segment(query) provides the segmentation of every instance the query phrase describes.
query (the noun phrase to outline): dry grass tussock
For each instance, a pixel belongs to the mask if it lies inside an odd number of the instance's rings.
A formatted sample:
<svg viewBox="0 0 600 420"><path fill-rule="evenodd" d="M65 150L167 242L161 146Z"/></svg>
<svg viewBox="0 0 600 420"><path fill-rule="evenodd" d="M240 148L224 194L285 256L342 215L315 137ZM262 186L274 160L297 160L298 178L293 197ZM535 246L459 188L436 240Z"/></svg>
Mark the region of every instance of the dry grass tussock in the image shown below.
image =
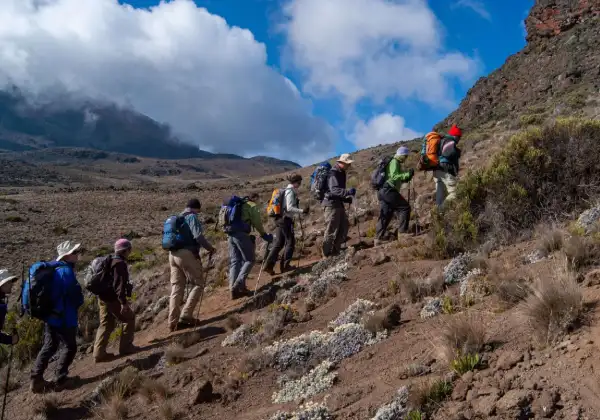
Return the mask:
<svg viewBox="0 0 600 420"><path fill-rule="evenodd" d="M34 404L33 410L35 415L40 415L47 419L51 419L57 415L60 405L60 401L56 395L47 395L49 396L44 396L36 400Z"/></svg>
<svg viewBox="0 0 600 420"><path fill-rule="evenodd" d="M451 366L455 361L479 354L486 341L486 336L485 327L480 316L473 313L468 313L464 314L458 314L445 319L439 335L440 342L438 344L441 357Z"/></svg>
<svg viewBox="0 0 600 420"><path fill-rule="evenodd" d="M127 419L129 411L125 399L119 395L114 395L105 401L104 401L102 405L94 411L94 418L98 420L123 420Z"/></svg>
<svg viewBox="0 0 600 420"><path fill-rule="evenodd" d="M558 228L544 229L538 227L539 234L539 238L537 248L545 257L551 254L556 251L558 251L563 247L564 241L564 232Z"/></svg>
<svg viewBox="0 0 600 420"><path fill-rule="evenodd" d="M444 287L444 281L443 274L435 272L428 276L406 276L401 280L400 287L403 298L408 300L413 303L419 302L424 298L430 296L434 296L441 293Z"/></svg>
<svg viewBox="0 0 600 420"><path fill-rule="evenodd" d="M166 387L160 382L150 378L144 378L142 381L138 390L138 395L147 403L151 403L157 401L163 401L167 400L168 396L168 391Z"/></svg>
<svg viewBox="0 0 600 420"><path fill-rule="evenodd" d="M551 276L547 278L537 278L533 288L533 292L523 304L522 313L533 334L543 343L552 343L559 339L575 325L582 315L584 308L582 291L576 280L576 275L565 263L557 265Z"/></svg>
<svg viewBox="0 0 600 420"><path fill-rule="evenodd" d="M165 359L168 365L170 366L179 364L189 359L189 356L186 350L181 345L175 344L168 347L165 352Z"/></svg>
<svg viewBox="0 0 600 420"><path fill-rule="evenodd" d="M596 263L600 257L600 244L598 240L592 237L587 237L583 238L578 236L573 236L566 241L563 250L565 256L569 267L572 270L577 271L585 267Z"/></svg>
<svg viewBox="0 0 600 420"><path fill-rule="evenodd" d="M227 330L231 332L240 327L243 323L243 322L239 315L236 314L232 314L227 317L226 322L225 320Z"/></svg>
<svg viewBox="0 0 600 420"><path fill-rule="evenodd" d="M512 307L521 302L524 301L531 292L528 280L524 278L520 277L509 271L509 267L493 266L486 276L487 281L505 307Z"/></svg>
<svg viewBox="0 0 600 420"><path fill-rule="evenodd" d="M409 407L415 410L419 410L425 413L431 413L437 409L441 403L451 395L453 388L451 383L441 379L436 380L424 380L411 385L409 396Z"/></svg>

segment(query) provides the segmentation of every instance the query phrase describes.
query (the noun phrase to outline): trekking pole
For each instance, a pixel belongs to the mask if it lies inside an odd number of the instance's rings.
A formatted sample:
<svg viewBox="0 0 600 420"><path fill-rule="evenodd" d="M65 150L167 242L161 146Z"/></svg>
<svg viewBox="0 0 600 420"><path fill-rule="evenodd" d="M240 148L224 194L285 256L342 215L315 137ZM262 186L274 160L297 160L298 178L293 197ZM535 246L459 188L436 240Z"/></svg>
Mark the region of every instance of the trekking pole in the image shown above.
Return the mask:
<svg viewBox="0 0 600 420"><path fill-rule="evenodd" d="M253 296L256 296L257 291L259 287L261 275L266 264L267 258L268 257L271 243L269 242L265 248L265 251L263 259L257 280Z"/></svg>
<svg viewBox="0 0 600 420"><path fill-rule="evenodd" d="M303 217L299 216L299 222L301 231L302 239L302 244L298 260L297 268L301 267L300 266L300 262L302 258L305 240L304 231L303 229L302 218Z"/></svg>
<svg viewBox="0 0 600 420"><path fill-rule="evenodd" d="M416 192L414 188L413 180L411 178L410 187L412 188L413 192L413 201L414 207L415 223L416 227L415 228L415 236L419 235L420 231L420 224L418 212L416 208Z"/></svg>
<svg viewBox="0 0 600 420"><path fill-rule="evenodd" d="M0 419L3 420L5 419L5 411L7 399L7 395L9 391L9 384L11 368L12 365L13 353L14 344L11 344L9 356L9 362L7 370L5 385L4 390L5 391L3 401L2 411ZM13 328L12 334L15 335L16 332Z"/></svg>
<svg viewBox="0 0 600 420"><path fill-rule="evenodd" d="M359 236L359 243L362 239L359 219L358 216L358 212L356 204L354 200L353 200L352 204L354 208L354 213L355 223L357 227Z"/></svg>
<svg viewBox="0 0 600 420"><path fill-rule="evenodd" d="M208 274L210 270L214 267L213 254L210 254L207 264L207 269L205 273L205 279L206 279L204 283L206 286L206 281L208 278ZM199 320L200 314L200 310L204 294L204 287L203 289L200 298L200 299L197 305L196 314L196 319Z"/></svg>

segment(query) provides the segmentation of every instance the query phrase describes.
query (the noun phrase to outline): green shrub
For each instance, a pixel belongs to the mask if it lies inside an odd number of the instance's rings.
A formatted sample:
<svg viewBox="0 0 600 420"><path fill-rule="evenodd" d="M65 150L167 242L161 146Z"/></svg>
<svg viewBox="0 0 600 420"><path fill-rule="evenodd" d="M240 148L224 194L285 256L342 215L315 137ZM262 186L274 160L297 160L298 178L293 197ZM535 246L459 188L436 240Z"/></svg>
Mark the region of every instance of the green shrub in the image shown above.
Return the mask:
<svg viewBox="0 0 600 420"><path fill-rule="evenodd" d="M469 371L473 371L479 365L480 359L480 355L477 353L473 354L466 354L458 357L451 362L451 366L452 370L461 375Z"/></svg>
<svg viewBox="0 0 600 420"><path fill-rule="evenodd" d="M448 202L439 210L433 211L432 224L433 245L438 256L451 256L469 249L488 238L492 237L501 242L506 242L516 234L530 229L542 220L557 220L574 211L580 210L592 199L600 187L600 166L597 160L597 140L600 136L600 121L573 119L563 119L543 128L531 128L512 137L503 151L494 157L488 167L470 173L459 182L455 200Z"/></svg>
<svg viewBox="0 0 600 420"><path fill-rule="evenodd" d="M521 115L519 119L519 123L521 127L525 127L533 125L539 125L543 124L546 119L547 118L545 114L537 113L533 113L535 114L529 114Z"/></svg>
<svg viewBox="0 0 600 420"><path fill-rule="evenodd" d="M22 367L32 360L37 354L41 348L43 341L43 329L44 325L42 321L29 317L19 318L17 312L13 310L8 312L5 322L4 331L11 331L15 328L19 336L19 342L13 347L13 359L18 366ZM0 365L5 365L8 361L10 346L0 345Z"/></svg>
<svg viewBox="0 0 600 420"><path fill-rule="evenodd" d="M421 420L424 418L422 412L418 410L412 410L406 415L405 420Z"/></svg>
<svg viewBox="0 0 600 420"><path fill-rule="evenodd" d="M413 411L422 412L427 419L427 415L433 413L439 406L439 405L451 395L453 388L452 383L441 379L430 382L423 382L412 389L409 395L409 401L411 406L415 408Z"/></svg>

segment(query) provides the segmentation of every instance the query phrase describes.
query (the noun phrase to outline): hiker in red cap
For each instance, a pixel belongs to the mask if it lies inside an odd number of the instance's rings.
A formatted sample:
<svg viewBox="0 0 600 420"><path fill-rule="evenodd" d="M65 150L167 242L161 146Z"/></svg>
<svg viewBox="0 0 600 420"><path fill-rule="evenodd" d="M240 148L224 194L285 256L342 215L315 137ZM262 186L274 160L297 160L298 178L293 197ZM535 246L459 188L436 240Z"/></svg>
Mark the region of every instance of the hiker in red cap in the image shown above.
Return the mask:
<svg viewBox="0 0 600 420"><path fill-rule="evenodd" d="M455 194L459 169L459 160L461 155L461 151L457 146L462 135L462 131L455 123L449 130L447 134L440 140L439 159L439 166L434 170L434 175L436 186L436 203L439 207L447 200L451 200L455 198Z"/></svg>

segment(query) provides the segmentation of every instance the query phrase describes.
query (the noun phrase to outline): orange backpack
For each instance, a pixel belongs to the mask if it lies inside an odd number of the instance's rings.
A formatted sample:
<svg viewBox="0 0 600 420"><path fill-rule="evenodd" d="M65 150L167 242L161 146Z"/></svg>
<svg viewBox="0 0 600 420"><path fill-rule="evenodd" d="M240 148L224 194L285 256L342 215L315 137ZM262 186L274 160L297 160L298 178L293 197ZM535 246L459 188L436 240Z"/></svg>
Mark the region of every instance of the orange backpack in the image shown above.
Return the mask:
<svg viewBox="0 0 600 420"><path fill-rule="evenodd" d="M269 217L276 217L282 215L283 207L283 201L285 189L276 188L273 192L270 200L267 207L267 213Z"/></svg>
<svg viewBox="0 0 600 420"><path fill-rule="evenodd" d="M422 146L420 159L416 169L424 171L430 170L434 170L438 167L439 163L440 146L442 138L440 134L436 132L430 132L424 137Z"/></svg>

